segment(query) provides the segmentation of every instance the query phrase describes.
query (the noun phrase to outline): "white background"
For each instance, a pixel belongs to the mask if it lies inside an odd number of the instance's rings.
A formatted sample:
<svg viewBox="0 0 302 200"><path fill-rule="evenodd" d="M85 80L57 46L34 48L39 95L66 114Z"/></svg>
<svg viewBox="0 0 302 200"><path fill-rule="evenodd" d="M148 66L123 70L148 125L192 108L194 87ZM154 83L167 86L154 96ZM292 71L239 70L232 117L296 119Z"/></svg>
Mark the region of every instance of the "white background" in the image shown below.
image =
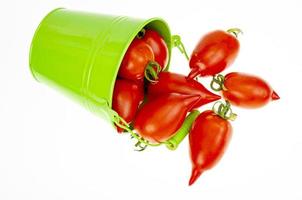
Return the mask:
<svg viewBox="0 0 302 200"><path fill-rule="evenodd" d="M201 199L214 200L227 199L289 199L293 200L302 199L302 132L301 85L302 61L301 57L302 35L301 21L302 17L302 5L300 0L272 1L255 0L251 1L230 0L226 1L155 1L116 1L89 0L83 1L32 1L10 1L0 1L0 168L0 199L32 199L36 200L57 199L177 199ZM226 71L242 71L256 74L268 80L281 97L280 101L271 103L262 109L248 110L233 108L239 116L233 124L234 129L232 141L221 162L213 169L203 174L191 188L187 186L191 169L187 139L182 143L177 151L172 152L163 147L151 148L141 153L133 152L133 143L128 136L120 136L106 123L54 90L36 82L31 76L28 66L28 56L30 43L34 32L41 19L50 11L57 7L62 7L97 12L146 18L157 16L164 18L169 24L173 33L181 35L190 54L198 39L205 33L215 29L226 29L230 27L239 27L244 31L244 35L240 35L241 51L237 61ZM172 71L188 74L188 66L184 58L178 51L174 49L171 67ZM205 111L210 105L200 109Z"/></svg>

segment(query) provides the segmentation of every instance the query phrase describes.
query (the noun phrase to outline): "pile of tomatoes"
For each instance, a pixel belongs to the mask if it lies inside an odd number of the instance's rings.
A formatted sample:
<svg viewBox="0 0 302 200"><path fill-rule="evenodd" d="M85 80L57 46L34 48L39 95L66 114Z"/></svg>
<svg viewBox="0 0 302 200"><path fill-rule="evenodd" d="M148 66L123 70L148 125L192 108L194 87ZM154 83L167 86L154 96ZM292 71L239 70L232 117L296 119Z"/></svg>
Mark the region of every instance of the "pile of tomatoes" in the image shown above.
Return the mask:
<svg viewBox="0 0 302 200"><path fill-rule="evenodd" d="M190 154L192 165L192 172L189 185L193 184L202 173L215 165L222 156L228 144L232 134L232 127L230 121L235 119L237 115L232 112L231 105L247 108L255 108L262 107L270 101L280 99L277 94L266 81L256 76L239 72L234 72L224 75L218 74L232 64L238 54L240 46L237 36L241 31L237 28L226 31L217 30L208 33L201 38L193 51L189 60L190 74L186 75L165 71L169 58L169 52L164 39L157 31L150 29L143 29L132 42L127 51L120 67L113 94L113 108L123 120L116 124L118 132L130 132L138 141L137 145L143 150L147 146L156 146L162 144L166 144L168 148L173 149L189 134ZM219 94L210 91L198 81L196 77L205 77L207 76L213 77L210 87ZM197 109L204 105L215 101L212 110L206 110L200 113ZM226 101L218 101L222 96Z"/></svg>

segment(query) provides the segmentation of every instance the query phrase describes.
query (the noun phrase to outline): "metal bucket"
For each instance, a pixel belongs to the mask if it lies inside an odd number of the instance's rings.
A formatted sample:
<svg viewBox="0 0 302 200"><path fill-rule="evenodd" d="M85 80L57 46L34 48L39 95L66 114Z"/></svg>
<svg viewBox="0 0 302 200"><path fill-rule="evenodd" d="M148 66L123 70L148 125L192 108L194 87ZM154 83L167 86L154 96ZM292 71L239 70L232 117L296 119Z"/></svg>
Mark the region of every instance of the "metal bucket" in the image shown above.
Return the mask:
<svg viewBox="0 0 302 200"><path fill-rule="evenodd" d="M168 26L166 22L159 18L143 19L139 19L122 16L115 16L89 13L59 8L49 13L41 22L36 31L31 44L29 63L32 74L37 80L60 89L77 101L93 112L112 121L110 114L113 93L115 82L119 68L125 53L134 38L142 28L150 28L156 31L162 35L168 47L169 55L171 55L171 34Z"/></svg>

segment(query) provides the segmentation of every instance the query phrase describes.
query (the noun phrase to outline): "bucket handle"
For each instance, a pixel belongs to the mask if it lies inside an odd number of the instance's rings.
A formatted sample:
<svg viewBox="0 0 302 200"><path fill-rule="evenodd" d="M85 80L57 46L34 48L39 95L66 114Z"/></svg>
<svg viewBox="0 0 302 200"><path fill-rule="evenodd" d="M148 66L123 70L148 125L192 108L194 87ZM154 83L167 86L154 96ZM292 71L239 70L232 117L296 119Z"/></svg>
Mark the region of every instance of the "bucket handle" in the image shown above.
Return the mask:
<svg viewBox="0 0 302 200"><path fill-rule="evenodd" d="M174 136L166 141L159 143L154 144L143 138L136 133L134 132L129 123L128 123L115 111L109 107L109 103L108 105L104 107L109 115L112 122L117 126L123 129L128 133L131 135L131 139L136 139L137 141L135 145L135 151L141 151L145 150L148 146L159 146L163 144L170 150L176 150L176 149L186 136L190 130L193 123L199 114L199 111L195 110L190 113L186 118L184 122L181 127L177 130Z"/></svg>

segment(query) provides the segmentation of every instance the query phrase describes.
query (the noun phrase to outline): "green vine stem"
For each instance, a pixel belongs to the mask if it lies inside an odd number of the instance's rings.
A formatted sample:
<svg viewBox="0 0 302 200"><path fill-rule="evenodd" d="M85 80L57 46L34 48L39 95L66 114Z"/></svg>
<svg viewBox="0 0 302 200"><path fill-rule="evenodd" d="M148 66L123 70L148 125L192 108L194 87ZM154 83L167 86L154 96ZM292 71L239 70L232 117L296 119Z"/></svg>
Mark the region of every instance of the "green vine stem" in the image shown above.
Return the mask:
<svg viewBox="0 0 302 200"><path fill-rule="evenodd" d="M178 130L174 136L165 142L166 147L171 150L176 150L178 146L183 140L187 135L189 132L191 128L193 123L197 117L200 113L198 110L194 110L187 116L183 124Z"/></svg>
<svg viewBox="0 0 302 200"><path fill-rule="evenodd" d="M214 112L218 115L224 119L233 121L237 118L237 114L233 113L232 108L231 110L231 106L228 100L224 101L226 102L218 101L214 104L212 108L213 112Z"/></svg>
<svg viewBox="0 0 302 200"><path fill-rule="evenodd" d="M229 33L234 34L237 39L239 34L243 34L242 30L238 28L231 28L226 31Z"/></svg>
<svg viewBox="0 0 302 200"><path fill-rule="evenodd" d="M188 60L190 59L187 53L183 43L182 44L181 37L178 35L172 35L172 45L173 47L177 47L181 53L185 55L186 59Z"/></svg>
<svg viewBox="0 0 302 200"><path fill-rule="evenodd" d="M213 78L210 84L211 89L218 92L219 91L223 90L226 91L227 89L224 85L225 77L223 75L219 74L214 76L213 77Z"/></svg>
<svg viewBox="0 0 302 200"><path fill-rule="evenodd" d="M155 61L150 61L147 66L144 73L145 73L145 78L150 82L154 84L158 82L158 75L161 71L162 69L160 65Z"/></svg>

